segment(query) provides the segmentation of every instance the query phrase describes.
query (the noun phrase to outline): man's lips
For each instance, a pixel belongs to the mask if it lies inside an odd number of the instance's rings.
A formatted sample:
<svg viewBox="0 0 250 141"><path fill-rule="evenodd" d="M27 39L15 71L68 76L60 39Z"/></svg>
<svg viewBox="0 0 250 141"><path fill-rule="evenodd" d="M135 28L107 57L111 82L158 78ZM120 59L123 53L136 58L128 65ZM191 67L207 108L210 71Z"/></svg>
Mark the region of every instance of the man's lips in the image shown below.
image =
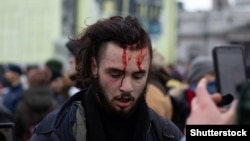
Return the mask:
<svg viewBox="0 0 250 141"><path fill-rule="evenodd" d="M125 99L123 98L119 99L114 100L116 101L116 105L119 107L125 108L129 106L131 104L132 100L129 98Z"/></svg>

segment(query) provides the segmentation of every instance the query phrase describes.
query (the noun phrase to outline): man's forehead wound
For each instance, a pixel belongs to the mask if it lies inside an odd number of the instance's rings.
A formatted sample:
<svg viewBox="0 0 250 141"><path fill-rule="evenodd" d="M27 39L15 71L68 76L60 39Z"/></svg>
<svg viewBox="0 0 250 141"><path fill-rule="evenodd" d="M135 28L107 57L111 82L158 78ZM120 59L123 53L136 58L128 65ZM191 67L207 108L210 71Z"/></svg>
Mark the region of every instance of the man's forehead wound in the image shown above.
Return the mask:
<svg viewBox="0 0 250 141"><path fill-rule="evenodd" d="M142 63L146 56L148 56L149 52L147 47L145 47L141 49L138 49L134 52L129 52L127 51L131 48L123 48L122 60L123 66L123 70L125 71L127 67L128 62L130 61L132 57L136 57L136 64L138 68L139 71L143 70L142 69Z"/></svg>

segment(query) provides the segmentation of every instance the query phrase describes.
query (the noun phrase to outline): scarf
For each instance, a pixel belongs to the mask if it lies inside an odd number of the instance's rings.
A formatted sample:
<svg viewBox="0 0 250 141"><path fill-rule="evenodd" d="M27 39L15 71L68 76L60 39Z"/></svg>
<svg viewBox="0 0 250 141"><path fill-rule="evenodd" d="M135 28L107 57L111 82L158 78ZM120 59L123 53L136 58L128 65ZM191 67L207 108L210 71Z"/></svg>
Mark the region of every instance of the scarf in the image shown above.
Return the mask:
<svg viewBox="0 0 250 141"><path fill-rule="evenodd" d="M112 128L117 126L117 130L118 129L120 128L118 126L124 126L121 119L114 120L108 120L104 118L110 118L105 113L104 109L100 106L97 100L95 93L93 93L93 91L85 95L85 97L82 103L85 108L86 112L86 118L87 136L87 140L90 141L110 141L110 138L118 138L116 133L108 135L104 133L109 131L106 130L113 131L115 130ZM148 128L149 128L149 123L148 108L144 98L143 98L137 103L139 104L136 110L130 118L126 119L123 119L130 125L126 126L127 132L123 134L130 135L133 139L133 141L145 141ZM119 124L115 126L114 127L116 121ZM110 124L112 126L106 126ZM102 123L104 122L109 122L107 123ZM113 117L111 118L115 118L117 117ZM128 128L133 128L131 129Z"/></svg>

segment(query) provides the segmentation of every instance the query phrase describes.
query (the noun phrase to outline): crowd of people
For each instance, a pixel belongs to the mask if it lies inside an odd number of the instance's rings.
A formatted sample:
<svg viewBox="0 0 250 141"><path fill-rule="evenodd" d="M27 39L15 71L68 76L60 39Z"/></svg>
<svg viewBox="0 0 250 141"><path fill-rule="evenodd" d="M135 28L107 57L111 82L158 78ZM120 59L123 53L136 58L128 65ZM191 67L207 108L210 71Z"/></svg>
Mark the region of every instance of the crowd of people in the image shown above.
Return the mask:
<svg viewBox="0 0 250 141"><path fill-rule="evenodd" d="M0 122L14 122L15 124L18 141L57 141L55 140L66 141L72 140L99 141L105 140L112 141L145 140L150 141L185 140L185 126L191 124L232 124L249 123L241 114L249 109L245 106L237 106L239 102L236 100L232 101L230 108L226 109L218 106L222 99L221 95L216 92L216 80L213 65L213 61L209 58L202 56L196 57L186 69L183 74L175 65L167 65L160 53L153 49L151 42L150 37L136 18L131 16L124 17L114 16L109 18L100 20L93 24L88 26L78 38L71 40L65 45L72 54L69 62L71 67L70 72L64 72L62 63L55 59L51 59L45 62L43 66L29 66L25 70L16 64L9 64L5 66L4 75L5 81L2 82L0 105L0 115ZM249 93L247 87L244 87L244 93ZM26 81L22 81L24 76Z"/></svg>
<svg viewBox="0 0 250 141"><path fill-rule="evenodd" d="M46 115L54 110L60 106L70 97L74 94L80 90L75 87L76 72L75 67L75 54L76 49L73 49L78 46L72 43L74 42L68 41L66 45L69 51L70 55L69 60L70 67L66 72L64 69L64 64L58 59L53 58L48 60L42 64L34 64L25 66L15 63L11 63L3 65L1 70L0 97L0 122L15 122L15 128L18 141L25 141L29 140L33 132L35 125L41 121Z"/></svg>

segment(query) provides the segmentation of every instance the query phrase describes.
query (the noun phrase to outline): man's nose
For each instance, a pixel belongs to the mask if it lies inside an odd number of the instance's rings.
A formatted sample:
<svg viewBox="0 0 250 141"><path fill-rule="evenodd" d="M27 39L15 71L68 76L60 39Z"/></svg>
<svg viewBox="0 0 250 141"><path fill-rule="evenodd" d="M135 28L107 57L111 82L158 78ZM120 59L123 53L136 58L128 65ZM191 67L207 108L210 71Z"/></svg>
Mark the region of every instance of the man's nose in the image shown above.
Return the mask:
<svg viewBox="0 0 250 141"><path fill-rule="evenodd" d="M133 91L133 86L131 80L131 79L124 77L121 81L120 90L123 92L128 92L129 93Z"/></svg>

